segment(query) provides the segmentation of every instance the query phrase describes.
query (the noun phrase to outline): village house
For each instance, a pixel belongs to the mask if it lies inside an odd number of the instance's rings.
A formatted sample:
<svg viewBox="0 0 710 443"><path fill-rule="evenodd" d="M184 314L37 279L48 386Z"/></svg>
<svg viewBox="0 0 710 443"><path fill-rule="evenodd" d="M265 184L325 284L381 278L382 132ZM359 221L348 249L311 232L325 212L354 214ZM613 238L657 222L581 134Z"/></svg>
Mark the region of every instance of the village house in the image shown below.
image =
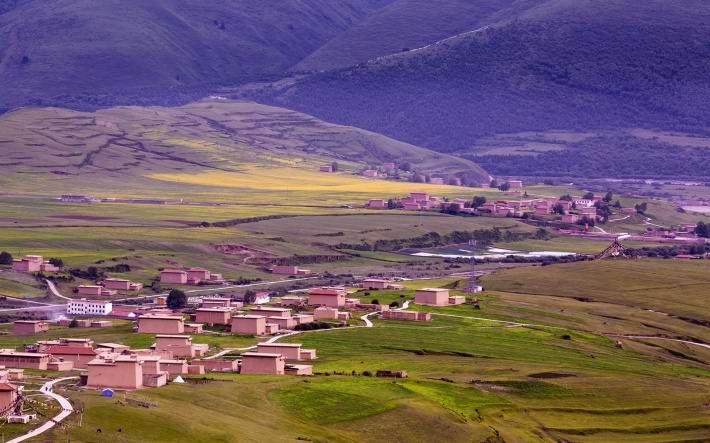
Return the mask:
<svg viewBox="0 0 710 443"><path fill-rule="evenodd" d="M572 201L576 209L586 208L590 208L594 206L594 200L590 199L578 198L576 198L572 200Z"/></svg>
<svg viewBox="0 0 710 443"><path fill-rule="evenodd" d="M150 356L137 356L140 363L142 371L142 383L144 387L159 387L167 384L168 377L170 374L161 367L161 357L149 355Z"/></svg>
<svg viewBox="0 0 710 443"><path fill-rule="evenodd" d="M370 199L367 204L366 207L370 208L371 209L387 209L388 206L386 201L382 199Z"/></svg>
<svg viewBox="0 0 710 443"><path fill-rule="evenodd" d="M391 281L386 279L368 278L361 282L362 288L371 290L376 289L382 289L399 290L404 289L402 285L394 283Z"/></svg>
<svg viewBox="0 0 710 443"><path fill-rule="evenodd" d="M81 347L88 348L92 348L94 343L92 339L88 338L60 338L57 340L40 340L36 342L35 346L38 352L47 353L49 348L56 346Z"/></svg>
<svg viewBox="0 0 710 443"><path fill-rule="evenodd" d="M87 386L94 388L107 388L133 390L143 388L143 376L142 363L137 355L124 355L102 354L87 364Z"/></svg>
<svg viewBox="0 0 710 443"><path fill-rule="evenodd" d="M386 171L387 172L391 172L396 171L397 168L395 163L393 162L387 162L382 164L382 170Z"/></svg>
<svg viewBox="0 0 710 443"><path fill-rule="evenodd" d="M279 375L285 375L285 359L281 354L269 353L248 352L241 355L240 374L256 374Z"/></svg>
<svg viewBox="0 0 710 443"><path fill-rule="evenodd" d="M201 334L204 332L203 327L203 325L198 323L185 323L184 326L184 333L187 334Z"/></svg>
<svg viewBox="0 0 710 443"><path fill-rule="evenodd" d="M334 172L334 169L332 165L330 164L326 164L328 165L322 165L319 167L319 171L322 172L330 173Z"/></svg>
<svg viewBox="0 0 710 443"><path fill-rule="evenodd" d="M445 183L445 179L441 177L431 177L429 181L431 185L432 184L439 185L444 185Z"/></svg>
<svg viewBox="0 0 710 443"><path fill-rule="evenodd" d="M311 323L314 321L314 317L312 314L304 313L300 313L302 314L297 314L293 315L294 320L295 320L297 325L309 323Z"/></svg>
<svg viewBox="0 0 710 443"><path fill-rule="evenodd" d="M208 345L204 344L192 344L192 337L185 335L176 335L158 334L155 338L155 350L159 352L170 352L173 357L179 357L192 358L204 355L208 350Z"/></svg>
<svg viewBox="0 0 710 443"><path fill-rule="evenodd" d="M288 360L312 360L316 358L314 349L308 350L302 348L302 344L288 343L261 343L257 345L257 352L262 353L281 354Z"/></svg>
<svg viewBox="0 0 710 443"><path fill-rule="evenodd" d="M307 275L312 274L312 271L308 269L302 269L297 266L293 265L275 265L270 268L270 270L273 274L288 275L293 275L291 276L300 275Z"/></svg>
<svg viewBox="0 0 710 443"><path fill-rule="evenodd" d="M379 176L379 172L377 170L373 169L369 169L362 171L361 175L365 177L374 178L375 178Z"/></svg>
<svg viewBox="0 0 710 443"><path fill-rule="evenodd" d="M510 186L510 190L522 190L523 188L523 182L519 180L508 180L506 183Z"/></svg>
<svg viewBox="0 0 710 443"><path fill-rule="evenodd" d="M279 330L289 330L294 328L297 324L296 320L292 317L287 317L274 316L270 317L267 317L267 322L271 324L277 325Z"/></svg>
<svg viewBox="0 0 710 443"><path fill-rule="evenodd" d="M337 320L339 311L335 308L325 307L327 306L322 306L317 308L313 310L314 320Z"/></svg>
<svg viewBox="0 0 710 443"><path fill-rule="evenodd" d="M230 298L222 297L205 297L201 299L201 308L212 308L227 307L231 307L232 302Z"/></svg>
<svg viewBox="0 0 710 443"><path fill-rule="evenodd" d="M239 364L238 360L207 359L196 359L192 361L193 364L197 364L203 366L206 372L238 372L239 368Z"/></svg>
<svg viewBox="0 0 710 443"><path fill-rule="evenodd" d="M442 288L424 288L416 290L415 295L415 303L423 305L444 306L449 305L449 290Z"/></svg>
<svg viewBox="0 0 710 443"><path fill-rule="evenodd" d="M266 323L265 328L265 334L271 335L279 332L279 328L277 324L270 323Z"/></svg>
<svg viewBox="0 0 710 443"><path fill-rule="evenodd" d="M0 365L9 368L37 369L42 370L47 370L47 366L50 358L49 354L43 353L18 352L12 349L0 349Z"/></svg>
<svg viewBox="0 0 710 443"><path fill-rule="evenodd" d="M106 289L120 291L128 292L139 291L143 289L143 285L140 283L136 283L129 280L124 279L112 278L108 278L103 281L103 284Z"/></svg>
<svg viewBox="0 0 710 443"><path fill-rule="evenodd" d="M232 308L228 307L216 307L212 308L199 308L195 310L195 322L210 325L225 325L230 324L230 320L232 311Z"/></svg>
<svg viewBox="0 0 710 443"><path fill-rule="evenodd" d="M111 290L98 285L78 285L77 290L79 295L94 296L111 296L117 293L115 290Z"/></svg>
<svg viewBox="0 0 710 443"><path fill-rule="evenodd" d="M182 270L172 269L165 269L160 272L160 283L165 284L177 284L186 285L188 282L187 272Z"/></svg>
<svg viewBox="0 0 710 443"><path fill-rule="evenodd" d="M579 215L573 214L564 214L566 215L562 215L561 220L563 223L572 224L577 224L580 219Z"/></svg>
<svg viewBox="0 0 710 443"><path fill-rule="evenodd" d="M337 308L345 306L345 302L346 292L344 288L340 287L323 287L319 288L312 288L308 290L308 304L312 306L324 306Z"/></svg>
<svg viewBox="0 0 710 443"><path fill-rule="evenodd" d="M291 310L286 308L273 307L259 306L261 307L256 307L250 310L249 313L251 315L258 315L268 317L274 317L291 318Z"/></svg>
<svg viewBox="0 0 710 443"><path fill-rule="evenodd" d="M108 315L112 312L113 306L110 301L79 299L68 301L66 311L68 315L80 315L103 316Z"/></svg>
<svg viewBox="0 0 710 443"><path fill-rule="evenodd" d="M91 320L90 323L89 327L94 328L104 328L111 327L113 326L113 322L108 320Z"/></svg>
<svg viewBox="0 0 710 443"><path fill-rule="evenodd" d="M307 302L306 298L304 297L293 295L288 295L280 298L279 302L279 306L284 307L296 307L305 305Z"/></svg>
<svg viewBox="0 0 710 443"><path fill-rule="evenodd" d="M12 265L13 271L20 272L55 272L59 271L59 268L53 265L48 261L44 260L42 256L36 255L27 255L20 259L14 259Z"/></svg>
<svg viewBox="0 0 710 443"><path fill-rule="evenodd" d="M464 304L466 300L465 297L466 296L449 296L448 300L449 302L449 304L457 305Z"/></svg>
<svg viewBox="0 0 710 443"><path fill-rule="evenodd" d="M13 322L12 335L31 335L49 331L49 323L45 321L39 320L17 320Z"/></svg>
<svg viewBox="0 0 710 443"><path fill-rule="evenodd" d="M418 321L431 321L431 314L423 312L400 310L392 310L386 311L381 313L381 318L387 320L395 320Z"/></svg>
<svg viewBox="0 0 710 443"><path fill-rule="evenodd" d="M141 333L166 334L180 334L184 333L184 321L182 316L168 315L155 315L147 314L139 317L138 320L138 332Z"/></svg>
<svg viewBox="0 0 710 443"><path fill-rule="evenodd" d="M51 346L45 351L54 358L58 359L65 362L71 362L74 368L78 368L83 369L87 367L88 362L92 361L98 353L90 347L67 345L54 345L56 346Z"/></svg>
<svg viewBox="0 0 710 443"><path fill-rule="evenodd" d="M266 317L262 315L243 315L241 316L234 316L231 320L231 333L234 334L263 335L266 333Z"/></svg>
<svg viewBox="0 0 710 443"><path fill-rule="evenodd" d="M16 404L19 397L19 392L18 387L5 381L0 382L0 416L5 416L9 415Z"/></svg>
<svg viewBox="0 0 710 443"><path fill-rule="evenodd" d="M96 352L100 354L101 353L107 353L105 352L120 354L126 352L128 352L130 348L126 345L113 343L98 343L96 346Z"/></svg>
<svg viewBox="0 0 710 443"><path fill-rule="evenodd" d="M189 366L187 361L183 360L173 359L161 359L159 363L160 363L160 369L168 373L172 377L179 375L188 374L189 370Z"/></svg>

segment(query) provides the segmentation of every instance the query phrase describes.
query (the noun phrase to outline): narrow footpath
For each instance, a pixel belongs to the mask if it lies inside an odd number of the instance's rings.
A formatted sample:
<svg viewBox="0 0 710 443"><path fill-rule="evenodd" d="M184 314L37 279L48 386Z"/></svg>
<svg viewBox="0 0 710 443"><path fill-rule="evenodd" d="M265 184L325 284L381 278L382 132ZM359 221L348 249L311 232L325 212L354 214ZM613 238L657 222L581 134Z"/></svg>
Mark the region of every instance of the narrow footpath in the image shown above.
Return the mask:
<svg viewBox="0 0 710 443"><path fill-rule="evenodd" d="M40 389L41 393L57 401L62 408L62 411L57 415L49 420L39 427L34 429L23 435L9 441L8 443L16 443L24 441L42 434L52 428L57 424L60 423L70 415L74 411L73 407L67 398L53 392L53 388L55 384L68 380L79 378L77 377L65 377L46 382Z"/></svg>

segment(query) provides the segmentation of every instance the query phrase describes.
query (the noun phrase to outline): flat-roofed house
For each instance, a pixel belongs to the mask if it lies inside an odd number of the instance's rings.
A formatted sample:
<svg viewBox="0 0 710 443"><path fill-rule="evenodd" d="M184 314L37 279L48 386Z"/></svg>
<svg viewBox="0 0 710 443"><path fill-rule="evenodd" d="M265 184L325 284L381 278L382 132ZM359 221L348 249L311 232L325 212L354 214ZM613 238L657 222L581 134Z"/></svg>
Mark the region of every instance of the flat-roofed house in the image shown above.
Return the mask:
<svg viewBox="0 0 710 443"><path fill-rule="evenodd" d="M137 355L122 355L104 354L91 361L87 365L87 386L95 388L107 388L133 390L143 388L143 376L142 363Z"/></svg>
<svg viewBox="0 0 710 443"><path fill-rule="evenodd" d="M79 295L94 296L110 296L116 294L115 290L108 289L98 285L78 285L77 290Z"/></svg>
<svg viewBox="0 0 710 443"><path fill-rule="evenodd" d="M113 311L113 306L110 301L100 300L75 299L68 302L67 305L67 314L72 315L84 315L99 316L108 315Z"/></svg>
<svg viewBox="0 0 710 443"><path fill-rule="evenodd" d="M297 325L314 322L314 315L312 314L303 313L301 314L292 315L295 320Z"/></svg>
<svg viewBox="0 0 710 443"><path fill-rule="evenodd" d="M449 290L442 288L424 288L416 290L415 295L415 304L441 306L445 306L449 304Z"/></svg>
<svg viewBox="0 0 710 443"><path fill-rule="evenodd" d="M187 275L188 282L193 282L194 285L202 281L209 281L211 275L210 271L204 268L194 267L196 268L190 268L186 271Z"/></svg>
<svg viewBox="0 0 710 443"><path fill-rule="evenodd" d="M388 206L386 201L383 199L370 199L367 204L366 206L371 209L387 209Z"/></svg>
<svg viewBox="0 0 710 443"><path fill-rule="evenodd" d="M12 368L35 369L46 370L50 358L49 354L43 353L38 353L18 352L11 349L2 349L0 352L0 366L3 366L7 368Z"/></svg>
<svg viewBox="0 0 710 443"><path fill-rule="evenodd" d="M145 315L141 315L138 319L138 332L141 333L166 334L180 334L184 333L184 321L182 316L158 315L147 314Z"/></svg>
<svg viewBox="0 0 710 443"><path fill-rule="evenodd" d="M283 317L273 316L271 317L267 317L267 323L274 324L278 326L279 330L285 330L292 329L296 327L297 323L296 319L292 317Z"/></svg>
<svg viewBox="0 0 710 443"><path fill-rule="evenodd" d="M96 358L97 352L90 347L78 346L71 346L69 345L65 346L60 345L56 346L51 346L45 351L53 357L61 360L62 361L72 362L74 368L78 368L82 369L86 368L89 362Z"/></svg>
<svg viewBox="0 0 710 443"><path fill-rule="evenodd" d="M308 304L314 306L324 306L337 308L345 306L346 292L344 288L338 287L322 287L320 288L312 288L308 290Z"/></svg>
<svg viewBox="0 0 710 443"><path fill-rule="evenodd" d="M390 311L386 311L381 313L381 318L387 320L396 320L419 321L431 321L431 313L413 311L399 310L392 310Z"/></svg>
<svg viewBox="0 0 710 443"><path fill-rule="evenodd" d="M13 322L12 335L31 335L39 333L46 332L49 330L49 323L45 321L39 320L17 320Z"/></svg>
<svg viewBox="0 0 710 443"><path fill-rule="evenodd" d="M271 267L271 272L275 274L288 275L298 275L299 271L299 267L294 265L276 265Z"/></svg>
<svg viewBox="0 0 710 443"><path fill-rule="evenodd" d="M104 280L104 287L111 290L123 291L127 292L132 291L140 291L144 286L140 283L133 282L125 279L112 278L108 278Z"/></svg>
<svg viewBox="0 0 710 443"><path fill-rule="evenodd" d="M269 307L263 306L262 306L251 309L249 312L250 315L260 315L268 317L282 317L284 318L291 317L291 310L287 308Z"/></svg>
<svg viewBox="0 0 710 443"><path fill-rule="evenodd" d="M243 315L241 316L234 316L231 320L231 334L237 334L262 335L266 334L266 317L262 315Z"/></svg>
<svg viewBox="0 0 710 443"><path fill-rule="evenodd" d="M232 302L231 298L221 297L205 297L201 299L201 303L200 308L212 308L227 307L231 307Z"/></svg>
<svg viewBox="0 0 710 443"><path fill-rule="evenodd" d="M232 309L228 307L216 307L212 308L199 308L195 310L195 322L210 325L225 325L230 324Z"/></svg>
<svg viewBox="0 0 710 443"><path fill-rule="evenodd" d="M188 281L188 277L187 272L182 270L172 269L163 269L160 274L160 283L171 284L180 284L185 285Z"/></svg>
<svg viewBox="0 0 710 443"><path fill-rule="evenodd" d="M258 374L281 375L285 375L285 359L281 354L269 353L248 352L241 355L240 374Z"/></svg>
<svg viewBox="0 0 710 443"><path fill-rule="evenodd" d="M201 334L204 332L203 329L203 325L198 323L185 323L184 328L184 333L187 334Z"/></svg>
<svg viewBox="0 0 710 443"><path fill-rule="evenodd" d="M175 357L193 358L196 356L201 356L206 350L203 345L196 345L192 343L192 338L188 335L180 335L158 334L155 338L155 350L159 352L170 352Z"/></svg>
<svg viewBox="0 0 710 443"><path fill-rule="evenodd" d="M183 360L169 359L160 359L160 369L167 372L172 378L173 376L187 374L189 370L187 361Z"/></svg>
<svg viewBox="0 0 710 443"><path fill-rule="evenodd" d="M323 306L316 308L313 312L314 320L338 320L338 309Z"/></svg>
<svg viewBox="0 0 710 443"><path fill-rule="evenodd" d="M316 358L316 352L312 349L302 349L302 344L288 343L261 343L257 345L257 352L262 353L268 353L281 354L288 360L312 360Z"/></svg>
<svg viewBox="0 0 710 443"><path fill-rule="evenodd" d="M457 305L464 304L465 302L465 296L449 296L449 304Z"/></svg>
<svg viewBox="0 0 710 443"><path fill-rule="evenodd" d="M42 256L34 255L26 255L21 259L17 259L13 260L12 269L17 272L40 272L40 268L44 261Z"/></svg>
<svg viewBox="0 0 710 443"><path fill-rule="evenodd" d="M202 365L207 372L238 372L239 366L239 362L236 360L210 359L196 359L192 361L195 365L196 364Z"/></svg>

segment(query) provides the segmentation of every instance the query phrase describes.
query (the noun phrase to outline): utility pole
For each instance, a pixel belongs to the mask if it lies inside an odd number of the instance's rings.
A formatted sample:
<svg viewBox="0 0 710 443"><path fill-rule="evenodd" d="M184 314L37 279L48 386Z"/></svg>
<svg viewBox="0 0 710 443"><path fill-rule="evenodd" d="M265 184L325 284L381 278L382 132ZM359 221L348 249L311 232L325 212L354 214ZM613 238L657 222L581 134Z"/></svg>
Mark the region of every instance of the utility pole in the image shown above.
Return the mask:
<svg viewBox="0 0 710 443"><path fill-rule="evenodd" d="M475 270L475 248L477 243L476 240L470 240L468 242L471 252L471 257L470 261L471 267L471 272L467 287L465 292L471 293L475 293L477 288Z"/></svg>

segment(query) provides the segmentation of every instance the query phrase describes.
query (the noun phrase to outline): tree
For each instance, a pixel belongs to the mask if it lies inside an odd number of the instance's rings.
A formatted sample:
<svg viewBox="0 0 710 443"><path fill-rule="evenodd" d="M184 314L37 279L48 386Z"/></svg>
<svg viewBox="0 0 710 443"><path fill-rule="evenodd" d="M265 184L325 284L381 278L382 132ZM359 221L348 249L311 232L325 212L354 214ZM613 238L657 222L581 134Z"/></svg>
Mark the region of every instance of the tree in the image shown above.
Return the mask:
<svg viewBox="0 0 710 443"><path fill-rule="evenodd" d="M564 215L565 214L565 210L562 205L558 203L558 204L555 205L552 210L554 214Z"/></svg>
<svg viewBox="0 0 710 443"><path fill-rule="evenodd" d="M167 298L167 306L172 309L177 309L184 308L187 303L187 297L185 293L181 290L177 289L172 289L169 294Z"/></svg>
<svg viewBox="0 0 710 443"><path fill-rule="evenodd" d="M583 195L583 198L589 200L593 200L595 196L593 192L588 192Z"/></svg>
<svg viewBox="0 0 710 443"><path fill-rule="evenodd" d="M403 170L401 171L410 172L411 170L411 163L407 162L404 162L399 165L399 169Z"/></svg>
<svg viewBox="0 0 710 443"><path fill-rule="evenodd" d="M339 168L338 162L334 161L331 164L332 172L338 172L338 168Z"/></svg>
<svg viewBox="0 0 710 443"><path fill-rule="evenodd" d="M707 224L701 221L697 224L695 231L695 232L699 237L710 238L710 224Z"/></svg>
<svg viewBox="0 0 710 443"><path fill-rule="evenodd" d="M609 203L612 201L613 197L613 195L611 191L610 191L606 193L603 199L603 201Z"/></svg>
<svg viewBox="0 0 710 443"><path fill-rule="evenodd" d="M13 261L13 256L9 253L5 251L1 251L3 252L0 252L0 265L12 265Z"/></svg>
<svg viewBox="0 0 710 443"><path fill-rule="evenodd" d="M636 204L635 207L636 211L640 214L645 214L645 213L647 209L647 204L646 202L642 202L644 203Z"/></svg>
<svg viewBox="0 0 710 443"><path fill-rule="evenodd" d="M561 201L571 201L573 200L571 196L568 194L562 196L558 199Z"/></svg>
<svg viewBox="0 0 710 443"><path fill-rule="evenodd" d="M487 201L486 197L482 196L474 196L473 201L472 199L471 207L476 208L478 208L484 205Z"/></svg>
<svg viewBox="0 0 710 443"><path fill-rule="evenodd" d="M504 183L498 187L499 190L504 191L504 192L509 190L510 188L510 184L507 182Z"/></svg>
<svg viewBox="0 0 710 443"><path fill-rule="evenodd" d="M390 303L389 307L392 308L397 308L399 307L399 303L396 301L394 301Z"/></svg>
<svg viewBox="0 0 710 443"><path fill-rule="evenodd" d="M244 304L253 304L256 300L256 292L253 290L247 290L244 295Z"/></svg>
<svg viewBox="0 0 710 443"><path fill-rule="evenodd" d="M496 188L498 187L498 183L496 179L492 179L489 184L490 188Z"/></svg>
<svg viewBox="0 0 710 443"><path fill-rule="evenodd" d="M69 328L75 328L79 327L79 323L78 323L77 319L72 319L68 325Z"/></svg>
<svg viewBox="0 0 710 443"><path fill-rule="evenodd" d="M379 305L380 304L378 299L373 299L371 302L371 304L375 305Z"/></svg>
<svg viewBox="0 0 710 443"><path fill-rule="evenodd" d="M50 258L49 261L49 263L59 268L63 267L64 265L64 263L62 259L60 258Z"/></svg>
<svg viewBox="0 0 710 443"><path fill-rule="evenodd" d="M622 207L622 205L620 201L618 200L617 199L613 205L614 208L621 209Z"/></svg>

